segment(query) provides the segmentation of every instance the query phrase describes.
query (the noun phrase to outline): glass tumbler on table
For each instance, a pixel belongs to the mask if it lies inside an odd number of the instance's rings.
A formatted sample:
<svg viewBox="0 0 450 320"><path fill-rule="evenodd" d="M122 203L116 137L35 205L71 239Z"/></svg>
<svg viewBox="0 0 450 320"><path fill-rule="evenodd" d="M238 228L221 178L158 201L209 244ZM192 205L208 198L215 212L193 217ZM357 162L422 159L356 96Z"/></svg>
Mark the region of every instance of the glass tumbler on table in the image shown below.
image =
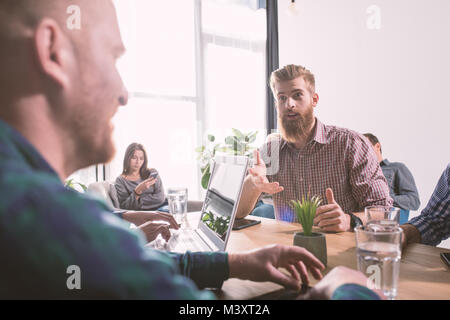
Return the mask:
<svg viewBox="0 0 450 320"><path fill-rule="evenodd" d="M402 229L394 222L390 220L381 220L377 222L371 221L365 226L358 226L355 230L358 269L368 277L367 286L371 289L381 290L387 298L393 300L397 295L397 286L400 269L401 249L401 244L403 233Z"/></svg>
<svg viewBox="0 0 450 320"><path fill-rule="evenodd" d="M168 188L168 201L169 211L174 217L178 224L180 224L183 228L185 225L187 211L188 193L187 188Z"/></svg>

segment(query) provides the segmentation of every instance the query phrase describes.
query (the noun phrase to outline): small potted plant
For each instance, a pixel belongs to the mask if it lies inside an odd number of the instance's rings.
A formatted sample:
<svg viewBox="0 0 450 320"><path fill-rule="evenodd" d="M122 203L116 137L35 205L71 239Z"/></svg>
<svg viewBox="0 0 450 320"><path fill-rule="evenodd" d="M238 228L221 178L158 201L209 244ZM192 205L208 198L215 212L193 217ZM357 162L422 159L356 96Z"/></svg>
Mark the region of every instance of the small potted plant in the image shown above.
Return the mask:
<svg viewBox="0 0 450 320"><path fill-rule="evenodd" d="M292 207L297 216L299 222L303 228L303 232L296 232L294 236L294 240L293 244L304 248L311 252L315 256L326 266L327 262L327 258L326 239L325 234L318 232L312 232L313 223L317 208L318 208L321 202L320 198L316 195L309 199L309 193L306 199L302 195L302 201L298 200L297 201L293 200L291 202Z"/></svg>

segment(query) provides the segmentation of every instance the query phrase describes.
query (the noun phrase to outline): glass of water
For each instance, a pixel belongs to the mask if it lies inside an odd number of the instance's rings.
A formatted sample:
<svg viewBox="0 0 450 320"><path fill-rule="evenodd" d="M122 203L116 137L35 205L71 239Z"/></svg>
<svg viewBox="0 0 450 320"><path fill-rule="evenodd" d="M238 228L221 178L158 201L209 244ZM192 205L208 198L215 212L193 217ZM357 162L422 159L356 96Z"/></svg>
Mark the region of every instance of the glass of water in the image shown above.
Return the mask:
<svg viewBox="0 0 450 320"><path fill-rule="evenodd" d="M381 220L377 222L374 221L365 226L358 226L355 230L357 254L357 261L358 269L368 277L367 286L371 289L381 290L388 299L393 300L397 295L397 286L400 268L401 250L401 243L403 231L398 225L389 220Z"/></svg>
<svg viewBox="0 0 450 320"><path fill-rule="evenodd" d="M178 224L179 224L183 227L185 224L187 211L188 193L188 188L168 188L168 201L169 211L174 217Z"/></svg>
<svg viewBox="0 0 450 320"><path fill-rule="evenodd" d="M365 207L365 216L367 220L368 223L372 221L386 220L395 221L398 225L400 222L400 213L401 209L399 208L394 207L372 206L367 206L369 207Z"/></svg>

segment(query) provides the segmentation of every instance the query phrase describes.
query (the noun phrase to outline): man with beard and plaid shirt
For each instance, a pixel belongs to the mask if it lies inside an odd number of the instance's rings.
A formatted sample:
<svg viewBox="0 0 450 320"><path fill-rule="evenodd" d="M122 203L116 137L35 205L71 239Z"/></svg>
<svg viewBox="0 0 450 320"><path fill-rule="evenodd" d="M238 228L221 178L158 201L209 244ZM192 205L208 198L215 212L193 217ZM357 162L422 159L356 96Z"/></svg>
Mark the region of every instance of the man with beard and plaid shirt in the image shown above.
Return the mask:
<svg viewBox="0 0 450 320"><path fill-rule="evenodd" d="M291 222L297 222L297 218L290 206L291 200L302 199L302 196L317 195L322 198L322 205L318 208L314 222L324 231L334 232L351 231L357 225L365 222L364 207L375 205L390 207L393 202L389 194L389 187L378 163L377 158L368 140L362 135L351 130L323 124L314 115L314 108L318 105L319 97L315 90L315 79L313 74L304 67L296 65L288 65L273 72L270 81L276 104L280 134L271 134L260 150L255 152L255 162L246 178L237 218L243 218L251 211L255 203L263 192L273 195L276 219Z"/></svg>

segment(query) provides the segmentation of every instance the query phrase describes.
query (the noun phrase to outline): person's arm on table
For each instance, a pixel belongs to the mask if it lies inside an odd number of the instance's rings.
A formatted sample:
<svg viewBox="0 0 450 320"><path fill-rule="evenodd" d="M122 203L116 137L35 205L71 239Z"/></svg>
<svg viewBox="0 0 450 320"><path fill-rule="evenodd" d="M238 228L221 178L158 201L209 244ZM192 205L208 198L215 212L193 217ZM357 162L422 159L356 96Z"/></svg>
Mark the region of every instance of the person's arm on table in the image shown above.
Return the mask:
<svg viewBox="0 0 450 320"><path fill-rule="evenodd" d="M349 143L345 152L346 162L349 169L349 181L353 196L362 210L365 206L376 205L391 207L393 201L389 194L389 187L378 163L375 153L366 140L358 136L353 139L349 139ZM329 187L326 191L328 205L323 205L317 209L317 215L315 222L325 231L337 232L348 231L353 231L351 227L351 218L349 214L352 214L359 218L364 225L367 222L363 211L345 213L340 206L335 200L332 191Z"/></svg>
<svg viewBox="0 0 450 320"><path fill-rule="evenodd" d="M249 169L249 175L245 178L241 197L236 214L236 218L243 218L249 214L253 210L258 199L260 195L264 192L268 194L274 194L283 191L284 189L278 182L274 182L270 183L266 176L266 166L261 157L259 151L255 150L254 155L255 162L252 168Z"/></svg>
<svg viewBox="0 0 450 320"><path fill-rule="evenodd" d="M303 299L310 299L323 300L327 299L338 300L374 300L385 299L385 297L381 291L382 290L372 290L367 287L367 277L360 272L343 266L338 266L332 270L306 294L298 298Z"/></svg>
<svg viewBox="0 0 450 320"><path fill-rule="evenodd" d="M420 215L409 220L407 224L401 226L404 231L404 236L405 240L404 245L415 242L419 242L424 244L436 246L443 240L447 239L450 235L450 198L449 194L450 190L450 163L441 176L435 189L427 205L422 211Z"/></svg>

